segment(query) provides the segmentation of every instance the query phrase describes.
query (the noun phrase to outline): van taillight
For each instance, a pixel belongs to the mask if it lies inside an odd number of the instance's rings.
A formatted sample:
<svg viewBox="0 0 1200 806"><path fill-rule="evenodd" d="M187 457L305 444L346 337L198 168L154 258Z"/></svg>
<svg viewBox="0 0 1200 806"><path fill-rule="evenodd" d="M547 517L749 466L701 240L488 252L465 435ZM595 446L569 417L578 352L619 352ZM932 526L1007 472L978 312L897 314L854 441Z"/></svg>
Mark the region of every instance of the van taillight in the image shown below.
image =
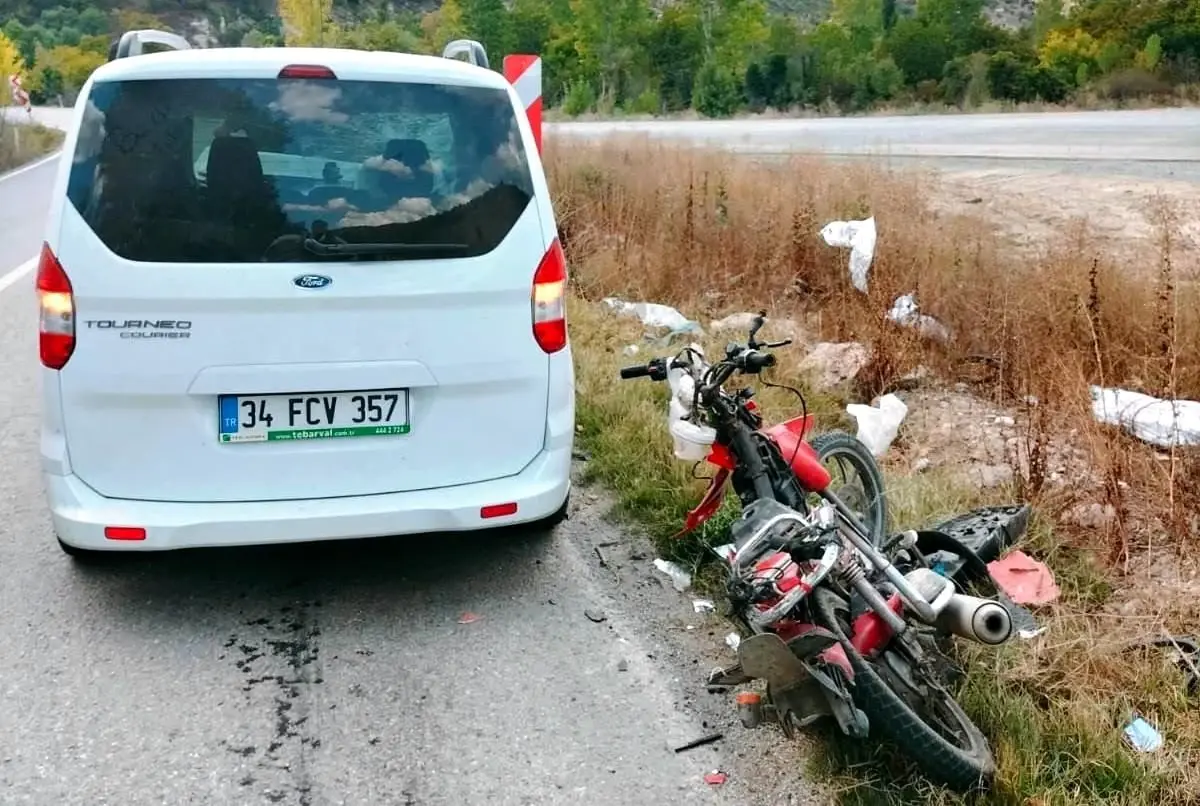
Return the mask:
<svg viewBox="0 0 1200 806"><path fill-rule="evenodd" d="M328 67L320 65L294 64L283 67L278 75L278 79L327 79L332 80L336 79L335 73Z"/></svg>
<svg viewBox="0 0 1200 806"><path fill-rule="evenodd" d="M39 330L40 359L43 365L54 370L61 370L71 357L75 346L75 316L72 286L66 273L48 245L44 243L40 255L36 283L40 311Z"/></svg>
<svg viewBox="0 0 1200 806"><path fill-rule="evenodd" d="M562 350L567 344L567 328L565 308L566 273L565 256L559 240L555 239L538 266L533 279L532 300L532 325L534 338L541 349L548 354Z"/></svg>

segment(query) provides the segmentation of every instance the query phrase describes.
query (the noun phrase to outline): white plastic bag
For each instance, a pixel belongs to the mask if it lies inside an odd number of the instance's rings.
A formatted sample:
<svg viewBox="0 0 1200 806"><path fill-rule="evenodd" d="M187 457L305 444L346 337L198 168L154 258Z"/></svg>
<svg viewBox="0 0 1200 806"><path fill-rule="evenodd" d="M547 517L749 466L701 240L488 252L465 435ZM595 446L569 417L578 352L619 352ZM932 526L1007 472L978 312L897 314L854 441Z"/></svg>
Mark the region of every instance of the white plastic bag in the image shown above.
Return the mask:
<svg viewBox="0 0 1200 806"><path fill-rule="evenodd" d="M647 302L632 303L609 297L601 300L617 313L623 315L636 317L648 326L666 328L673 331L694 330L696 324L688 319L675 308L665 305Z"/></svg>
<svg viewBox="0 0 1200 806"><path fill-rule="evenodd" d="M890 393L878 399L878 407L862 404L847 404L846 411L856 419L858 426L857 437L871 452L877 458L884 455L898 434L899 427L905 418L908 410L906 404L895 395Z"/></svg>
<svg viewBox="0 0 1200 806"><path fill-rule="evenodd" d="M867 293L867 279L876 246L877 232L874 216L864 220L848 221L834 221L825 225L819 233L829 246L851 248L849 267L852 285L860 292Z"/></svg>
<svg viewBox="0 0 1200 806"><path fill-rule="evenodd" d="M913 293L897 297L888 313L889 319L904 326L916 328L922 336L944 342L950 341L951 334L947 327L933 317L919 313L919 307Z"/></svg>
<svg viewBox="0 0 1200 806"><path fill-rule="evenodd" d="M1128 390L1091 386L1094 416L1100 422L1123 428L1137 438L1163 448L1200 445L1200 402L1187 400L1165 400Z"/></svg>

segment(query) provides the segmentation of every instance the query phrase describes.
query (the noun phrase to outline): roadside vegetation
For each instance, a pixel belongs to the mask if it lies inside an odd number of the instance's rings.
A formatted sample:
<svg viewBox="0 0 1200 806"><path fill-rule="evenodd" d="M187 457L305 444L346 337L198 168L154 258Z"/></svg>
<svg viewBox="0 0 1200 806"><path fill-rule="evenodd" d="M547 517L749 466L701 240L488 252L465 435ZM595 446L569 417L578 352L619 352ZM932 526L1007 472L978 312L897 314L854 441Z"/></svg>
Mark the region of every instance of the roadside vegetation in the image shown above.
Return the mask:
<svg viewBox="0 0 1200 806"><path fill-rule="evenodd" d="M381 50L437 53L451 39L467 36L483 41L497 69L506 53L539 53L544 59L544 103L560 115L650 115L694 113L713 118L769 110L787 114L836 114L913 109L925 111L993 109L1027 105L1113 106L1187 103L1200 100L1200 20L1195 4L1170 0L828 0L679 0L664 5L646 0L294 0L199 0L84 3L80 0L17 0L1 28L0 55L15 48L19 69L36 103L70 103L90 72L105 60L108 42L123 31L143 27L169 28L205 45L319 44Z"/></svg>
<svg viewBox="0 0 1200 806"><path fill-rule="evenodd" d="M61 146L64 134L59 130L45 127L35 123L13 123L0 116L0 174L9 171L47 154Z"/></svg>
<svg viewBox="0 0 1200 806"><path fill-rule="evenodd" d="M924 365L923 389L954 387L1015 415L1014 483L985 491L947 470L912 470L922 436L906 426L883 461L895 526L918 528L984 504L1029 501L1036 518L1021 548L1051 566L1063 593L1058 602L1036 612L1046 633L996 651L965 646L971 669L963 700L994 741L1001 773L991 804L1190 804L1200 783L1200 728L1182 676L1161 653L1128 650L1131 640L1193 629L1197 619L1191 555L1200 536L1200 458L1184 450L1160 451L1094 423L1087 384L1127 387L1161 396L1200 397L1200 365L1186 359L1200 348L1200 293L1182 262L1186 250L1172 240L1173 211L1157 210L1160 240L1119 258L1093 249L1085 226L1035 253L1015 249L982 220L936 216L921 204L936 188L929 177L808 159L766 164L727 154L629 141L584 149L550 141L547 159L573 276L570 314L578 374L580 436L590 476L618 493L621 514L647 527L662 553L696 569L701 580L717 578L702 546L718 537L719 523L693 539L669 540L705 485L671 455L664 390L646 381L618 381L617 368L670 349L648 342L641 322L615 316L600 300L607 296L672 304L703 325L734 312L768 308L768 335L801 334L796 347L783 349L773 381L802 387L821 429L854 427L841 408L897 388L913 390L907 375ZM887 751L831 738L813 771L832 776L843 804L967 803L930 787ZM874 358L850 387L820 388L798 370L805 340L870 343ZM817 234L825 222L874 214L881 233L866 295L849 285L846 251L825 246ZM895 296L917 289L920 306L956 334L950 345L928 342L883 316ZM1123 744L1122 727L1139 713L1165 737L1165 749L1144 755ZM798 405L785 391L761 390L760 401L768 415L791 416ZM1056 468L1065 444L1074 447L1075 465ZM710 348L743 334L708 334ZM1104 515L1089 523L1077 514L1091 507Z"/></svg>

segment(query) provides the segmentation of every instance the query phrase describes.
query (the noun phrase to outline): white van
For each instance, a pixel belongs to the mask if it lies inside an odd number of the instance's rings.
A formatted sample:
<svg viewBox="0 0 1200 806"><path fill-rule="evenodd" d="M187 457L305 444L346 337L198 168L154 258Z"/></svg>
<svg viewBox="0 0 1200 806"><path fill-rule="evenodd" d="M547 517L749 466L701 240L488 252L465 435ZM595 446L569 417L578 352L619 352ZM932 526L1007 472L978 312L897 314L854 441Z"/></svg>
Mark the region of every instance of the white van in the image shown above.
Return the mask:
<svg viewBox="0 0 1200 806"><path fill-rule="evenodd" d="M543 168L527 117L513 89L497 71L452 58L332 49L181 49L114 59L94 73L80 93L61 164L37 275L43 372L42 468L54 526L64 551L78 558L91 550L147 550L291 542L556 522L566 515L574 431L574 375L565 317L566 266Z"/></svg>

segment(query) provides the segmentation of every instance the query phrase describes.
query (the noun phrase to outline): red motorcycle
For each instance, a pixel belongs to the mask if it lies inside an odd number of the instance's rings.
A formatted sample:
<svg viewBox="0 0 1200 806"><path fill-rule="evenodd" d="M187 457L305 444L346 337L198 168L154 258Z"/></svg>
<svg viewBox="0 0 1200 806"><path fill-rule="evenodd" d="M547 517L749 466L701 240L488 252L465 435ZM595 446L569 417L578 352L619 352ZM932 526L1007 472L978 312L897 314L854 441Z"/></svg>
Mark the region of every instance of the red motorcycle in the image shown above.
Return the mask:
<svg viewBox="0 0 1200 806"><path fill-rule="evenodd" d="M729 482L739 497L743 511L730 527L731 543L713 549L728 565L727 592L734 616L750 634L737 646L738 664L711 673L709 685L728 689L758 679L766 681L766 701L751 691L737 695L743 722L751 728L765 719L776 720L787 734L830 715L845 734L861 739L877 731L897 743L931 779L959 789L986 788L996 769L989 743L948 690L946 644L953 635L996 646L1012 636L1011 614L1000 601L959 593L954 582L933 570L926 556L936 550L961 553L977 581L987 576L986 567L963 545L943 533L906 531L886 536L881 476L874 459L854 437L844 433L811 443L804 441L813 423L800 395L802 416L767 428L748 388L729 394L723 387L736 373L755 375L777 363L771 350L791 342L757 342L766 315L758 316L745 345L730 344L723 359L710 366L697 346L620 371L622 379L645 377L671 383L670 426L679 459L705 458L718 469L703 500L689 515L681 535L699 526L720 508ZM840 496L823 461L837 455L852 457L871 480L857 507Z"/></svg>

